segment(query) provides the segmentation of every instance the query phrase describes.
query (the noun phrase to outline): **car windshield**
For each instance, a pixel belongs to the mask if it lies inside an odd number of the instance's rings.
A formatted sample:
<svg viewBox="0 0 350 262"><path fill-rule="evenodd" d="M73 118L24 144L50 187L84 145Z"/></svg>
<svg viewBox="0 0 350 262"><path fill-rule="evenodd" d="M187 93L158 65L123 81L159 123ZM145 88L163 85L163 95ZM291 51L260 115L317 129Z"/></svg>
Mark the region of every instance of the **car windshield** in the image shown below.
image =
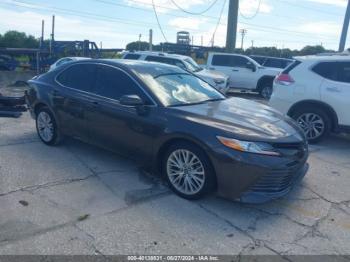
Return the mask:
<svg viewBox="0 0 350 262"><path fill-rule="evenodd" d="M190 58L186 58L185 60L184 58L184 62L187 68L190 72L198 72L202 70L203 70L194 60Z"/></svg>
<svg viewBox="0 0 350 262"><path fill-rule="evenodd" d="M208 84L197 77L189 74L183 73L178 73L164 74L156 76L153 76L149 74L141 73L137 73L140 77L146 83L153 93L160 100L163 105L168 106L178 106L198 104L207 102L211 101L222 100L226 97L223 95Z"/></svg>

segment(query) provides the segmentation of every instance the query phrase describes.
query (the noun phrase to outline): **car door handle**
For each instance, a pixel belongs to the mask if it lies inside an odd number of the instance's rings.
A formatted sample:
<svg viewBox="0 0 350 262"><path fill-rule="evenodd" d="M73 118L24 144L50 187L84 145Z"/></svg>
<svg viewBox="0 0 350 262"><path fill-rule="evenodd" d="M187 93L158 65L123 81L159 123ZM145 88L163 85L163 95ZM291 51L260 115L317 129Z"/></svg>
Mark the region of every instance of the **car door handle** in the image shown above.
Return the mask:
<svg viewBox="0 0 350 262"><path fill-rule="evenodd" d="M239 70L237 69L232 69L233 72L239 72Z"/></svg>
<svg viewBox="0 0 350 262"><path fill-rule="evenodd" d="M338 92L338 93L342 91L338 88L336 87L327 87L326 90L330 92Z"/></svg>
<svg viewBox="0 0 350 262"><path fill-rule="evenodd" d="M209 70L215 70L215 68L213 67L209 67Z"/></svg>

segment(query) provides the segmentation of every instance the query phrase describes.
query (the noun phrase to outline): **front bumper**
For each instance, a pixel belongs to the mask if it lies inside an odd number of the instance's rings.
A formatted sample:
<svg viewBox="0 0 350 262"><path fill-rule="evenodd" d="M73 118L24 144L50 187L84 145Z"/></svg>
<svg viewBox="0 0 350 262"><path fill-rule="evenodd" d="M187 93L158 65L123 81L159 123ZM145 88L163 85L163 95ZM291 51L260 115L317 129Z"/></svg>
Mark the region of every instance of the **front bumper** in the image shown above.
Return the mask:
<svg viewBox="0 0 350 262"><path fill-rule="evenodd" d="M306 163L301 169L295 172L287 172L287 174L284 172L280 172L279 175L275 173L268 174L264 176L253 185L251 189L243 193L238 200L241 202L248 203L257 204L266 202L271 200L280 198L284 196L290 192L294 185L298 184L302 180L306 174L309 168L309 164ZM272 177L276 174L276 178Z"/></svg>
<svg viewBox="0 0 350 262"><path fill-rule="evenodd" d="M305 175L308 169L307 159L308 155L307 147L299 151L295 149L288 148L283 150L289 154L279 157L259 155L255 154L240 152L224 147L216 148L212 161L216 172L218 195L227 199L249 203L261 203L281 197L287 194Z"/></svg>

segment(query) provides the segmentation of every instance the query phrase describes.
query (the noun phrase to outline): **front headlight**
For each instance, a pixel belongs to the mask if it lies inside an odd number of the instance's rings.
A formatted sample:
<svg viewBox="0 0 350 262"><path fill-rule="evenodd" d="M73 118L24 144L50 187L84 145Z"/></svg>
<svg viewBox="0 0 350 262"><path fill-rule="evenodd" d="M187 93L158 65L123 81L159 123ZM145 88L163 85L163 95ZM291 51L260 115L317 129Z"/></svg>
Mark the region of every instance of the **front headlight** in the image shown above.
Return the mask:
<svg viewBox="0 0 350 262"><path fill-rule="evenodd" d="M222 137L217 135L217 139L225 146L238 151L265 155L274 156L280 156L279 152L274 151L272 146L266 143L256 142L243 141L235 139Z"/></svg>

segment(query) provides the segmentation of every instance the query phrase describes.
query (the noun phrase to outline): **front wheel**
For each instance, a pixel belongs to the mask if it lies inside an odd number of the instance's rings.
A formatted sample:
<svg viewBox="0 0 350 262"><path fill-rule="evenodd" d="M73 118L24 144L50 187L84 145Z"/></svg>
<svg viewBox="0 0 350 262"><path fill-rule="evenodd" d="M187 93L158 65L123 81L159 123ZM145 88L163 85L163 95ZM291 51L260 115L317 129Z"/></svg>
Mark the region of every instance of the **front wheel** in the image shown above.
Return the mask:
<svg viewBox="0 0 350 262"><path fill-rule="evenodd" d="M331 128L331 121L328 115L324 110L315 108L302 108L293 115L293 119L295 119L298 124L303 130L307 138L310 143L315 143L319 142L323 139L329 135Z"/></svg>
<svg viewBox="0 0 350 262"><path fill-rule="evenodd" d="M189 143L180 142L175 144L170 147L164 157L162 166L163 172L172 190L181 197L188 199L198 199L213 190L215 185L215 177L213 169L208 158L202 150L196 146Z"/></svg>
<svg viewBox="0 0 350 262"><path fill-rule="evenodd" d="M59 130L58 130L56 121L53 114L52 113L47 107L41 107L36 113L36 127L38 135L41 141L47 145L57 145L61 140L61 136Z"/></svg>

